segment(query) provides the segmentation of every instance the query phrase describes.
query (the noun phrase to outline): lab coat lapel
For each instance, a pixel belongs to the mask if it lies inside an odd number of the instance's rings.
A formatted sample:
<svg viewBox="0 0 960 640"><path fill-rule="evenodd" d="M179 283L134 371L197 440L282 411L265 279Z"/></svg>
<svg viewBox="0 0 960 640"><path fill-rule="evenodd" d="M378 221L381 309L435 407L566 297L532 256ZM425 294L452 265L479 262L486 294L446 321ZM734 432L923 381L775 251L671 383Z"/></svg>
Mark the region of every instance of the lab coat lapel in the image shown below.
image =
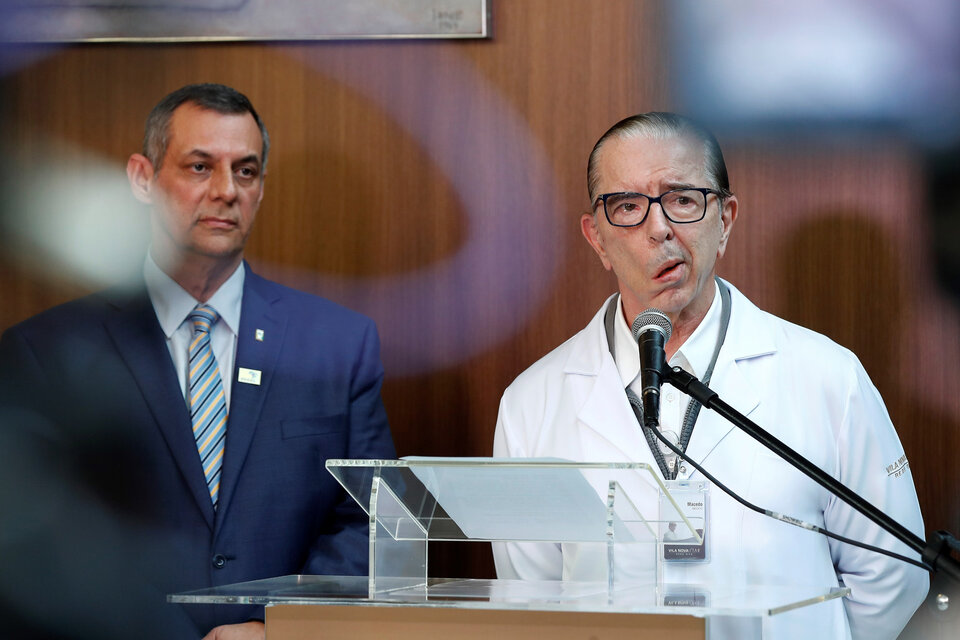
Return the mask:
<svg viewBox="0 0 960 640"><path fill-rule="evenodd" d="M578 413L578 419L581 426L581 442L584 460L603 462L630 461L656 465L650 452L624 391L620 386L621 381L613 360L609 358L597 375L583 381L586 392L585 402Z"/></svg>
<svg viewBox="0 0 960 640"><path fill-rule="evenodd" d="M722 368L718 362L713 379L718 382L710 386L719 394L721 399L747 416L759 405L759 400L754 390L743 377L735 361L725 362ZM735 427L723 417L710 409L702 408L686 452L692 460L703 463L717 446Z"/></svg>
<svg viewBox="0 0 960 640"><path fill-rule="evenodd" d="M775 342L769 332L769 324L756 307L728 283L732 298L731 318L727 336L719 355L710 386L722 400L744 415L748 417L760 406L759 386L763 381L748 380L739 364L752 358L768 356L776 351ZM702 408L686 453L694 460L703 462L723 439L729 435L736 427L712 410Z"/></svg>
<svg viewBox="0 0 960 640"><path fill-rule="evenodd" d="M615 362L609 351L603 320L606 303L578 339L564 368L564 387L579 408L577 414L582 455L582 460L603 462L624 461L642 462L656 466L627 398Z"/></svg>

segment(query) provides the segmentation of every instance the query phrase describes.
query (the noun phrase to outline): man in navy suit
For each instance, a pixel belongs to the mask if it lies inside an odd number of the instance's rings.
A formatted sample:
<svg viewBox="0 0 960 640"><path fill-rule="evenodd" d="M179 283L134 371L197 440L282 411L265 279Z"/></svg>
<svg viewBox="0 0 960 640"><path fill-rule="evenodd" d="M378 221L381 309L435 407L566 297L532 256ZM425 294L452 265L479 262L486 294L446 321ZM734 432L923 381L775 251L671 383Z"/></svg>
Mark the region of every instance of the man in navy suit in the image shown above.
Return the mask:
<svg viewBox="0 0 960 640"><path fill-rule="evenodd" d="M380 393L383 376L377 331L371 320L324 299L292 290L257 276L243 260L244 248L262 197L269 143L264 124L246 97L223 85L190 85L165 97L148 117L143 153L131 156L126 170L135 197L150 207L151 243L139 286L110 290L51 309L6 331L0 341L0 390L7 405L29 403L61 429L59 437L90 453L77 456L95 486L132 508L156 570L151 581L162 594L288 574L364 574L367 570L366 517L323 467L328 458L393 458L395 454ZM184 606L200 634L212 638L263 637L262 609L234 605ZM198 325L193 312L199 307L207 314Z"/></svg>

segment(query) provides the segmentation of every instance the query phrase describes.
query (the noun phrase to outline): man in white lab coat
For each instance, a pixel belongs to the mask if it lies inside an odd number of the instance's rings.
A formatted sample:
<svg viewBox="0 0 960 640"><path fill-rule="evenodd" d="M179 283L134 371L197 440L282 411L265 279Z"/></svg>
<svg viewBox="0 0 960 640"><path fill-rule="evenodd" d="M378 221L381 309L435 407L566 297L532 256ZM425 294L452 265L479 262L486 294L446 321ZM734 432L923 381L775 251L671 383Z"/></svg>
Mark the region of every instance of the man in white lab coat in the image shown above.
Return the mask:
<svg viewBox="0 0 960 640"><path fill-rule="evenodd" d="M683 117L667 113L648 113L624 119L602 136L590 156L587 181L593 210L581 216L581 231L606 268L615 272L619 288L584 329L524 372L503 394L494 445L494 456L567 458L575 461L645 461L667 478L699 479L701 474L642 433L624 390L640 392L638 348L629 328L634 318L644 310L657 307L670 318L674 330L665 347L667 360L709 382L723 400L920 536L924 529L909 466L883 402L854 354L824 337L760 310L730 284L716 278L716 263L724 254L738 211L719 146L711 134ZM712 486L709 499L706 560L695 562L665 561L665 582L710 585L772 584L850 587L851 595L838 601L775 617L764 623L764 637L895 638L927 594L928 577L924 569L762 516L745 508ZM710 410L702 410L667 383L662 390L660 431L729 488L761 507L792 516L847 537L913 557L907 548ZM576 545L495 544L496 567L500 578L545 579L583 579L591 575L592 556Z"/></svg>

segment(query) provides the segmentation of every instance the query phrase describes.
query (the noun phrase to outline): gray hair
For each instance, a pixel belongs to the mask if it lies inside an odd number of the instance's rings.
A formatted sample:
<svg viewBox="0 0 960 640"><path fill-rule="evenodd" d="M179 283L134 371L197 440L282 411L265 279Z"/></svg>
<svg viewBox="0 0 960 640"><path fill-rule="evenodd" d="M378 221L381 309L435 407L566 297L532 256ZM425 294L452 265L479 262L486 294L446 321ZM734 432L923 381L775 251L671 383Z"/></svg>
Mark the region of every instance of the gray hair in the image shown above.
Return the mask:
<svg viewBox="0 0 960 640"><path fill-rule="evenodd" d="M720 192L722 199L732 195L726 167L719 144L713 134L691 119L670 112L649 112L628 117L618 122L602 135L595 145L589 157L587 172L588 188L591 204L595 199L600 178L597 166L599 152L605 143L612 138L646 137L659 140L687 136L704 143L705 172L713 188Z"/></svg>
<svg viewBox="0 0 960 640"><path fill-rule="evenodd" d="M159 170L166 153L169 142L170 121L175 110L185 103L191 103L201 108L227 115L234 115L248 113L253 117L259 129L262 138L261 163L265 172L269 147L269 138L265 125L247 97L233 88L221 84L205 83L187 85L165 96L151 111L146 122L142 153L149 159L155 170Z"/></svg>

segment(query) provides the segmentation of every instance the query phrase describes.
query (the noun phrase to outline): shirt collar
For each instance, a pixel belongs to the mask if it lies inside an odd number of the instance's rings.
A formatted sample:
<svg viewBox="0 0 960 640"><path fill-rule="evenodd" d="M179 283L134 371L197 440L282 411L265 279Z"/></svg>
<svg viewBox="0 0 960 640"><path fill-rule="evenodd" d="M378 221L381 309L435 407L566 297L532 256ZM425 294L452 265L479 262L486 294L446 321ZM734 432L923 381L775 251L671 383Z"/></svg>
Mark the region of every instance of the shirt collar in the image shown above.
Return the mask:
<svg viewBox="0 0 960 640"><path fill-rule="evenodd" d="M698 377L705 373L711 360L716 343L721 313L721 298L718 284L714 281L714 297L711 305L704 318L687 340L683 343L671 359L670 364L681 368ZM636 379L640 371L640 362L637 344L623 314L621 296L617 304L614 332L614 356L621 379L625 388Z"/></svg>
<svg viewBox="0 0 960 640"><path fill-rule="evenodd" d="M187 292L158 266L148 250L144 265L144 279L148 293L165 336L169 339L187 318L189 314L199 302ZM227 327L235 336L238 332L245 272L242 262L206 303L216 310Z"/></svg>
<svg viewBox="0 0 960 640"><path fill-rule="evenodd" d="M671 360L672 364L678 365L686 371L698 377L705 375L717 345L718 335L722 313L722 301L718 284L714 279L714 297L710 307L705 317L691 335L681 346Z"/></svg>

